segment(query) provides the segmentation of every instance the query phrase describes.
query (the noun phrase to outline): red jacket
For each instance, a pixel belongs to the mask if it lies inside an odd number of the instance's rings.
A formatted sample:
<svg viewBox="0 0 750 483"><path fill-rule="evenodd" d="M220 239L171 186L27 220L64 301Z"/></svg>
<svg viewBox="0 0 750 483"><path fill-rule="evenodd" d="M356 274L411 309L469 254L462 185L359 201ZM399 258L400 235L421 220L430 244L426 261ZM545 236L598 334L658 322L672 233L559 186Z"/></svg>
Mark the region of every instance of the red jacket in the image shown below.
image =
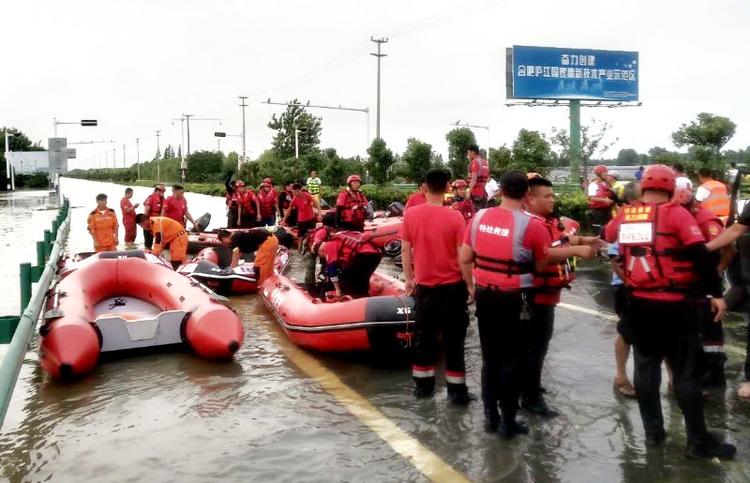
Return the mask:
<svg viewBox="0 0 750 483"><path fill-rule="evenodd" d="M349 224L363 226L366 218L366 211L368 200L362 191L353 191L348 189L342 191L337 198L336 208L343 208L341 215L341 220Z"/></svg>

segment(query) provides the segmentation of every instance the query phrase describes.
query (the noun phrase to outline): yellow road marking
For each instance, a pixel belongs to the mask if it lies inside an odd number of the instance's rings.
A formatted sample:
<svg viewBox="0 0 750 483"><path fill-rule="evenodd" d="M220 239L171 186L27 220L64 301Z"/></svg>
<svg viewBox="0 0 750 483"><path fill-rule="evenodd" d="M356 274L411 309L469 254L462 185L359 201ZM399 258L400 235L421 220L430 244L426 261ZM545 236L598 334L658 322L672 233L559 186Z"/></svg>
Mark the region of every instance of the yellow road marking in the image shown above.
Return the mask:
<svg viewBox="0 0 750 483"><path fill-rule="evenodd" d="M609 313L595 310L573 304L563 303L559 303L558 307L568 310L586 314L602 319L616 322L620 319L616 315ZM724 351L745 358L746 351L731 345L725 344Z"/></svg>
<svg viewBox="0 0 750 483"><path fill-rule="evenodd" d="M469 482L467 478L444 461L438 456L396 425L383 414L364 397L341 381L337 376L314 357L303 350L296 347L283 337L280 337L281 347L286 357L311 378L315 379L322 388L331 395L343 406L383 440L395 451L411 463L414 467L432 481Z"/></svg>

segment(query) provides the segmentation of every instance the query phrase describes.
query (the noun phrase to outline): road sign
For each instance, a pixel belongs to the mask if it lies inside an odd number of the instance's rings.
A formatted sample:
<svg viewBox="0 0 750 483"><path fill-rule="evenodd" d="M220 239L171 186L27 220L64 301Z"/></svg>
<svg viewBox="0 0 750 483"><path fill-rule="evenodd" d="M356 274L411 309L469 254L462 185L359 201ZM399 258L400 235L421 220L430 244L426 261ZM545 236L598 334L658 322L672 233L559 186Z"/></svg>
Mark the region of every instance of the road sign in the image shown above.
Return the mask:
<svg viewBox="0 0 750 483"><path fill-rule="evenodd" d="M81 120L81 126L96 126L98 125L98 121L96 120Z"/></svg>
<svg viewBox="0 0 750 483"><path fill-rule="evenodd" d="M512 83L507 92L515 99L557 99L619 101L638 101L639 68L638 52L520 46L514 46L508 51L511 58L508 64L512 69L512 75L506 77Z"/></svg>
<svg viewBox="0 0 750 483"><path fill-rule="evenodd" d="M216 137L226 137L226 133L224 132L215 132L214 135Z"/></svg>
<svg viewBox="0 0 750 483"><path fill-rule="evenodd" d="M74 148L67 148L67 159L76 159L76 149Z"/></svg>

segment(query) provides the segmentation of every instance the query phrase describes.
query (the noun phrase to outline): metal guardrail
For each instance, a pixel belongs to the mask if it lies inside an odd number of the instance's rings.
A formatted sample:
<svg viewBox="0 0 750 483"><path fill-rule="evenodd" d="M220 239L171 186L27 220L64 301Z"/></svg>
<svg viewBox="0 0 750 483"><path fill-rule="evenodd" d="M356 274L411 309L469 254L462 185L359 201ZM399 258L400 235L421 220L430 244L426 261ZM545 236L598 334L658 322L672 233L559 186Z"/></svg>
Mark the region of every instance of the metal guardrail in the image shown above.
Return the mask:
<svg viewBox="0 0 750 483"><path fill-rule="evenodd" d="M69 202L65 199L57 218L52 225L52 230L45 230L45 240L37 243L37 253L39 265L33 267L29 264L21 264L21 289L22 313L16 330L0 365L0 429L5 417L26 352L31 341L44 304L45 297L56 271L58 260L62 253L63 245L68 233L70 224L70 213ZM32 298L31 281L39 282Z"/></svg>

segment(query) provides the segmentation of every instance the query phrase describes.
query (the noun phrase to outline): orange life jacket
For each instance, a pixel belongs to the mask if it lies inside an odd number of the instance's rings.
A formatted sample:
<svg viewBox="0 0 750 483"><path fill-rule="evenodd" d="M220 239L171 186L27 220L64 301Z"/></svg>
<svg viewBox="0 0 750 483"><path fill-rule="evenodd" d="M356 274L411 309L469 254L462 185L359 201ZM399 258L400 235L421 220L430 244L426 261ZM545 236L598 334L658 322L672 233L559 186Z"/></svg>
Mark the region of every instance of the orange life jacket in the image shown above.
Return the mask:
<svg viewBox="0 0 750 483"><path fill-rule="evenodd" d="M709 180L701 186L710 192L710 195L701 202L701 206L712 212L722 220L723 224L726 224L730 211L730 197L729 197L726 185L716 180Z"/></svg>

